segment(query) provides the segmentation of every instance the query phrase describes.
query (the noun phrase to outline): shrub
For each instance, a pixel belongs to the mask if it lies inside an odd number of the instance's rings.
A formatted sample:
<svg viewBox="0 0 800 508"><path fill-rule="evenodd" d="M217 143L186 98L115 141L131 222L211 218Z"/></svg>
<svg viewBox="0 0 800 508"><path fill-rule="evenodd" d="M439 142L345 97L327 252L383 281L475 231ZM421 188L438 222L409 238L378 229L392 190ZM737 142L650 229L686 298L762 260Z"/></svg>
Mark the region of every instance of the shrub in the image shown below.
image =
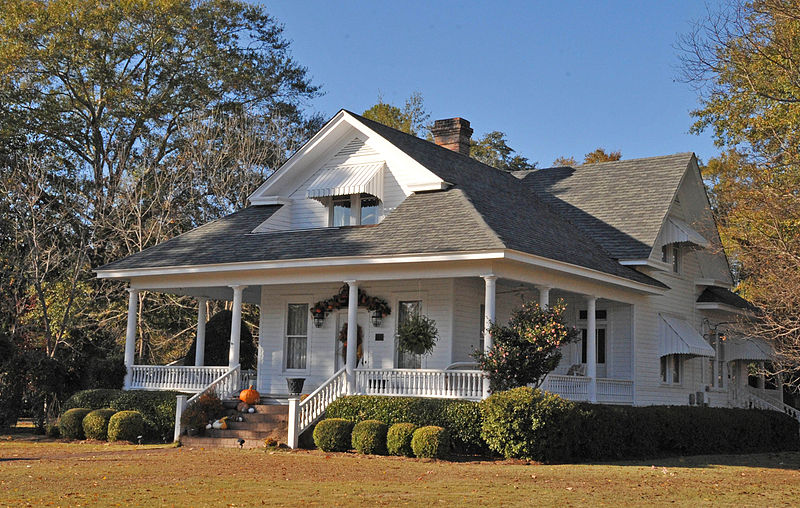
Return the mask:
<svg viewBox="0 0 800 508"><path fill-rule="evenodd" d="M351 443L351 434L354 422L339 418L329 418L319 422L316 426L313 432L313 439L317 447L326 452L341 452L349 450Z"/></svg>
<svg viewBox="0 0 800 508"><path fill-rule="evenodd" d="M387 435L387 452L392 455L413 457L414 453L411 444L413 433L418 427L412 423L395 423L389 429Z"/></svg>
<svg viewBox="0 0 800 508"><path fill-rule="evenodd" d="M90 412L83 419L82 423L84 434L87 439L106 440L108 436L108 426L110 418L117 412L112 409L98 409Z"/></svg>
<svg viewBox="0 0 800 508"><path fill-rule="evenodd" d="M450 433L452 449L454 453L487 453L487 448L481 437L481 426L482 416L479 403L465 400L439 399L407 397L359 396L348 396L337 399L326 410L326 416L332 418L342 418L356 422L372 419L381 421L390 426L397 423L412 423L419 426L434 425L444 427Z"/></svg>
<svg viewBox="0 0 800 508"><path fill-rule="evenodd" d="M375 420L366 420L356 423L352 430L351 444L354 449L363 454L370 454L387 455L387 425L381 421Z"/></svg>
<svg viewBox="0 0 800 508"><path fill-rule="evenodd" d="M76 407L84 407L92 409L112 408L118 411L127 410L135 410L140 412L145 422L144 439L148 441L157 441L164 442L171 441L173 436L176 404L176 397L180 392L166 391L147 391L137 390L128 391L113 389L94 389L77 392L66 401L63 408L68 409Z"/></svg>
<svg viewBox="0 0 800 508"><path fill-rule="evenodd" d="M490 449L508 458L521 458L540 461L562 460L572 455L572 445L581 429L569 427L574 423L575 404L555 395L526 387L521 387L506 391L495 393L482 402L483 421L482 428L482 436Z"/></svg>
<svg viewBox="0 0 800 508"><path fill-rule="evenodd" d="M421 458L443 458L450 452L450 442L447 430L441 427L435 426L427 426L416 429L413 434L411 442L411 446L415 456Z"/></svg>
<svg viewBox="0 0 800 508"><path fill-rule="evenodd" d="M85 416L91 412L92 410L88 408L74 408L66 411L61 417L59 421L59 429L61 436L67 439L84 439L85 436L82 423Z"/></svg>
<svg viewBox="0 0 800 508"><path fill-rule="evenodd" d="M233 313L228 310L223 310L214 315L206 322L205 347L205 359L204 364L208 366L227 366L229 361L230 333ZM247 324L242 319L240 335L240 356L239 361L242 370L257 369L258 346ZM183 365L194 365L196 345L196 336L183 360Z"/></svg>
<svg viewBox="0 0 800 508"><path fill-rule="evenodd" d="M492 347L488 352L477 351L473 354L482 370L487 373L492 392L539 384L540 380L557 366L562 356L561 346L578 339L577 329L566 325L564 316L565 304L561 301L544 309L534 302L527 302L512 312L508 326L501 326L495 323L491 325Z"/></svg>
<svg viewBox="0 0 800 508"><path fill-rule="evenodd" d="M48 423L45 428L45 436L52 438L57 438L62 437L57 423Z"/></svg>
<svg viewBox="0 0 800 508"><path fill-rule="evenodd" d="M137 442L140 436L144 435L145 425L145 421L141 413L137 411L126 410L115 413L110 419L108 426L108 441L124 441Z"/></svg>

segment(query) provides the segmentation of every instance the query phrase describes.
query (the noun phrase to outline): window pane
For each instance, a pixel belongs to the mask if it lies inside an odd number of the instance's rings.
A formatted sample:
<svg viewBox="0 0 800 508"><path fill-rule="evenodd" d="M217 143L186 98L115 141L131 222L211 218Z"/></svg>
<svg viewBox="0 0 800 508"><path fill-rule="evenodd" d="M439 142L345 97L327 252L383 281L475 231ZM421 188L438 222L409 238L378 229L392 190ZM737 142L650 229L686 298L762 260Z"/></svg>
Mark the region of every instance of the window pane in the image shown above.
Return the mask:
<svg viewBox="0 0 800 508"><path fill-rule="evenodd" d="M421 301L403 301L399 302L399 306L398 321L401 324L405 322L409 317L420 312L421 308Z"/></svg>
<svg viewBox="0 0 800 508"><path fill-rule="evenodd" d="M361 220L360 224L363 225L378 224L379 209L380 201L375 197L361 197Z"/></svg>
<svg viewBox="0 0 800 508"><path fill-rule="evenodd" d="M335 227L348 226L351 224L351 206L350 197L345 198L334 198L333 203L333 214L331 226Z"/></svg>
<svg viewBox="0 0 800 508"><path fill-rule="evenodd" d="M587 329L581 329L581 363L587 363L587 338L588 334Z"/></svg>
<svg viewBox="0 0 800 508"><path fill-rule="evenodd" d="M679 271L679 247L676 245L674 245L672 251L672 264L673 272L678 273Z"/></svg>
<svg viewBox="0 0 800 508"><path fill-rule="evenodd" d="M667 374L668 370L667 361L667 357L663 355L660 359L660 370L661 378L662 382L666 383L667 381Z"/></svg>
<svg viewBox="0 0 800 508"><path fill-rule="evenodd" d="M307 337L289 337L287 340L287 362L286 369L305 369L306 365Z"/></svg>
<svg viewBox="0 0 800 508"><path fill-rule="evenodd" d="M606 329L597 329L597 363L602 364L606 364Z"/></svg>
<svg viewBox="0 0 800 508"><path fill-rule="evenodd" d="M672 356L672 382L678 384L676 383L680 383L680 356Z"/></svg>
<svg viewBox="0 0 800 508"><path fill-rule="evenodd" d="M480 308L480 319L479 342L479 351L484 351L485 344L484 340L484 336L486 321L485 316L485 305L481 303Z"/></svg>
<svg viewBox="0 0 800 508"><path fill-rule="evenodd" d="M662 262L666 263L668 260L668 249L666 245L665 245L663 246L662 247Z"/></svg>
<svg viewBox="0 0 800 508"><path fill-rule="evenodd" d="M288 314L287 335L291 336L306 335L307 333L308 316L309 312L307 304L289 304L288 309Z"/></svg>

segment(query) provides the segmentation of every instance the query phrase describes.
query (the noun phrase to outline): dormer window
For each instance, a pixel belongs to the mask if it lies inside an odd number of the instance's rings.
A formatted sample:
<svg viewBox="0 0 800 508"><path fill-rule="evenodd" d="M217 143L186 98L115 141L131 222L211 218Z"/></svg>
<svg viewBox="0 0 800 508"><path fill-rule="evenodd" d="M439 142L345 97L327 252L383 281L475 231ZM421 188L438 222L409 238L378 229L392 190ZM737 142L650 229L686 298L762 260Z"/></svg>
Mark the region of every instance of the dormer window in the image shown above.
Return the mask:
<svg viewBox="0 0 800 508"><path fill-rule="evenodd" d="M375 196L368 194L354 194L349 196L336 196L331 198L329 208L329 227L336 227L378 224L381 214L381 201Z"/></svg>

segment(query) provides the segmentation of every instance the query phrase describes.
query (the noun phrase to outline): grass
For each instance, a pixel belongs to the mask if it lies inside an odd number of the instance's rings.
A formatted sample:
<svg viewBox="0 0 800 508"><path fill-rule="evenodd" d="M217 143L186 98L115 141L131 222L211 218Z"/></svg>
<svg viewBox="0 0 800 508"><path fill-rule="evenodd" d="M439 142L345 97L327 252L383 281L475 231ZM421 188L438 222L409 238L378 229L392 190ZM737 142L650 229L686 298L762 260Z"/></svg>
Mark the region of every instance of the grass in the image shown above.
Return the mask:
<svg viewBox="0 0 800 508"><path fill-rule="evenodd" d="M548 505L637 506L647 505L722 506L792 506L800 499L800 453L762 454L731 456L702 456L628 463L568 465L527 465L521 462L499 461L450 462L303 451L278 451L223 449L178 448L166 445L147 446L71 443L37 439L20 434L0 437L0 506L170 505L191 506L309 505L326 506L393 505L462 505L513 506Z"/></svg>

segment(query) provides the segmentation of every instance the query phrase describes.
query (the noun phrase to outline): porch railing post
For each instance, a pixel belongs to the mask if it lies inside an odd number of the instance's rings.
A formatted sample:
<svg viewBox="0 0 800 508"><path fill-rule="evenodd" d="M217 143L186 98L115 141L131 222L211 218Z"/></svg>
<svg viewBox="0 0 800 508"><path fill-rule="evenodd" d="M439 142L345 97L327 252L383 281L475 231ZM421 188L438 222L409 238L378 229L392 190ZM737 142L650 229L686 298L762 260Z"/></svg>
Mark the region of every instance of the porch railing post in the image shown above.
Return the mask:
<svg viewBox="0 0 800 508"><path fill-rule="evenodd" d="M137 328L138 298L138 290L133 288L129 288L129 297L126 336L124 355L124 363L127 370L124 381L124 389L131 389L132 368L134 364L135 349Z"/></svg>
<svg viewBox="0 0 800 508"><path fill-rule="evenodd" d="M298 405L301 399L294 397L288 399L289 406L288 411L288 429L287 444L290 448L295 449L298 447L299 441L298 428L299 430L298 413Z"/></svg>
<svg viewBox="0 0 800 508"><path fill-rule="evenodd" d="M176 405L176 412L174 434L174 442L179 441L181 433L181 420L182 414L186 406L187 400L186 395L178 395Z"/></svg>

